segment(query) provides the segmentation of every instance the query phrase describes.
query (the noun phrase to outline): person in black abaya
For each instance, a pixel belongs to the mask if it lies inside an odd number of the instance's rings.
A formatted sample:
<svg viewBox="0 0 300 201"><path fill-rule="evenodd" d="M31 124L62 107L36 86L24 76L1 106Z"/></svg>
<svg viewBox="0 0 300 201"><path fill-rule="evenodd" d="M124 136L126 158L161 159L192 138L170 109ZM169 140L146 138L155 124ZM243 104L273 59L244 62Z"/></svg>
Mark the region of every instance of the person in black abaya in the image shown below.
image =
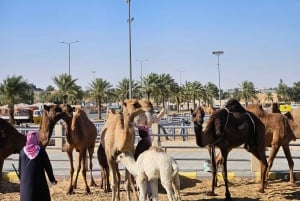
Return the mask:
<svg viewBox="0 0 300 201"><path fill-rule="evenodd" d="M44 148L39 145L38 135L38 131L29 131L27 135L27 140L26 144L20 153L19 160L20 187L20 201L51 201L49 189L46 178L45 173L46 172L49 179L52 184L56 184L57 182L54 176L52 167L47 153Z"/></svg>

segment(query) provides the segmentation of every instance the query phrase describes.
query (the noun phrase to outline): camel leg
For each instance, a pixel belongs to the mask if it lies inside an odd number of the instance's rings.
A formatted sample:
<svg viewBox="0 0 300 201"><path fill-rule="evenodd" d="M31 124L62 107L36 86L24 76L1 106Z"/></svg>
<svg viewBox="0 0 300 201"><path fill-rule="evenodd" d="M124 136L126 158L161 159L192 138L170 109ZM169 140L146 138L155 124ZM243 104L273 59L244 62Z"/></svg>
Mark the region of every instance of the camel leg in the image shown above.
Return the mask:
<svg viewBox="0 0 300 201"><path fill-rule="evenodd" d="M171 179L173 178L164 178L166 179L161 179L161 183L165 190L166 190L168 199L170 201L174 201L175 199L174 193L172 187L172 183Z"/></svg>
<svg viewBox="0 0 300 201"><path fill-rule="evenodd" d="M281 147L283 147L283 150L288 162L290 174L290 183L295 183L294 175L293 171L294 167L294 163L292 158L290 150L289 145L285 145Z"/></svg>
<svg viewBox="0 0 300 201"><path fill-rule="evenodd" d="M265 147L263 146L256 150L251 152L260 162L261 172L260 178L261 186L259 190L259 192L264 193L264 189L266 185L266 179L268 164L266 158L265 151Z"/></svg>
<svg viewBox="0 0 300 201"><path fill-rule="evenodd" d="M76 190L77 186L77 182L80 170L81 170L82 155L79 151L78 156L78 162L76 171L76 175L73 183L73 186ZM85 166L85 164L82 165Z"/></svg>
<svg viewBox="0 0 300 201"><path fill-rule="evenodd" d="M216 194L214 192L215 187L217 184L216 185L217 179L217 170L215 156L215 148L214 146L210 146L209 149L210 156L211 158L212 172L212 176L211 191L206 194L209 196L216 196Z"/></svg>
<svg viewBox="0 0 300 201"><path fill-rule="evenodd" d="M90 178L91 176L90 186L97 186L95 181L94 180L92 173L93 165L92 161L93 157L94 149L94 145L89 147L88 146L89 160Z"/></svg>
<svg viewBox="0 0 300 201"><path fill-rule="evenodd" d="M100 187L102 189L104 189L105 194L106 192L105 185L106 187L105 180L105 171L103 167L101 166L100 165L101 170L101 174Z"/></svg>
<svg viewBox="0 0 300 201"><path fill-rule="evenodd" d="M103 175L106 177L104 177L106 192L111 192L110 184L109 179L109 168L105 168L104 170L105 174ZM118 176L119 178L120 181L120 175Z"/></svg>
<svg viewBox="0 0 300 201"><path fill-rule="evenodd" d="M270 154L269 155L268 162L268 166L266 175L268 176L271 168L272 168L273 162L277 154L280 147L281 146L275 145L273 143Z"/></svg>
<svg viewBox="0 0 300 201"><path fill-rule="evenodd" d="M2 179L2 172L3 168L4 160L3 158L0 158L0 183Z"/></svg>
<svg viewBox="0 0 300 201"><path fill-rule="evenodd" d="M228 152L225 150L221 150L221 151L223 158L222 173L225 185L226 190L225 195L226 198L225 199L226 201L230 201L232 200L228 185L228 181L227 168L227 162Z"/></svg>
<svg viewBox="0 0 300 201"><path fill-rule="evenodd" d="M66 144L66 149L69 160L70 166L70 182L67 194L71 194L74 193L73 190L73 184L72 186L73 180L74 169L73 160L73 148L69 146L71 145Z"/></svg>
<svg viewBox="0 0 300 201"><path fill-rule="evenodd" d="M82 151L80 151L80 156L79 156L81 160L82 168L81 172L84 180L85 186L85 188L86 194L90 194L90 192L91 194L90 189L87 183L86 174L86 156L87 150L85 149ZM77 173L76 180L77 182L77 177L78 175Z"/></svg>
<svg viewBox="0 0 300 201"><path fill-rule="evenodd" d="M145 201L146 199L147 187L147 183L146 176L144 174L140 174L142 175L137 176L136 181L136 183L139 188L139 201Z"/></svg>
<svg viewBox="0 0 300 201"><path fill-rule="evenodd" d="M181 201L180 192L180 178L178 174L173 178L172 184L173 190L175 194L176 199L177 201Z"/></svg>
<svg viewBox="0 0 300 201"><path fill-rule="evenodd" d="M120 181L120 177L118 175L118 166L116 162L112 159L108 161L109 165L110 170L111 168L112 176L111 188L112 192L112 197L111 201L116 201L116 200L120 201L120 191L119 187Z"/></svg>

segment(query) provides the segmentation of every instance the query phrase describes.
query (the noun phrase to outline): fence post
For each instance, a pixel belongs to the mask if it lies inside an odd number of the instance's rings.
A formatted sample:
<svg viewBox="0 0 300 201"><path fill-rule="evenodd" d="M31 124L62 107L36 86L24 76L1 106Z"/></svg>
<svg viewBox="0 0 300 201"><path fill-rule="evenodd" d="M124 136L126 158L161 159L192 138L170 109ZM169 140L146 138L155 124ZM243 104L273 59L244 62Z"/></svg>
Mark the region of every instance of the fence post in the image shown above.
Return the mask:
<svg viewBox="0 0 300 201"><path fill-rule="evenodd" d="M152 123L151 130L152 130L152 134L157 134L157 136L153 135L153 139L154 141L156 137L157 139L158 146L161 146L160 133L160 125L157 123Z"/></svg>
<svg viewBox="0 0 300 201"><path fill-rule="evenodd" d="M61 150L62 152L63 150L63 142L64 128L62 124L56 124L55 127L55 137L58 137L56 138L55 139L55 148L57 148Z"/></svg>

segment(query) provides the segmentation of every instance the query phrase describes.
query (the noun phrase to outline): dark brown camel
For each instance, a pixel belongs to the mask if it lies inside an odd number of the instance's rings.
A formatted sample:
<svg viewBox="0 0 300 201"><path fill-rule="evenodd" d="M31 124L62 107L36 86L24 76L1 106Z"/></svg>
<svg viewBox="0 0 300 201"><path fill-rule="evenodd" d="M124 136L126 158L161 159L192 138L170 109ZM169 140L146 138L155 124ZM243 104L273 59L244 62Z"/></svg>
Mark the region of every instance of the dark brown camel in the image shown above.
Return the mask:
<svg viewBox="0 0 300 201"><path fill-rule="evenodd" d="M266 182L265 180L267 168L267 162L265 154L264 139L264 135L265 131L263 123L252 113L246 111L236 99L232 99L227 102L227 107L226 107L215 112L211 115L204 130L202 130L203 120L205 113L202 107L199 107L193 111L191 109L195 132L196 142L199 147L209 146L213 152L210 156L214 156L215 147L219 147L223 159L222 161L222 171L226 189L225 196L226 196L225 200L232 200L228 186L227 169L227 159L229 152L233 149L245 143L245 149L250 152L260 161L261 169L261 184L259 191L263 194ZM207 194L209 195L215 195L214 191L216 179L216 164L215 157L211 157L212 165L212 186L211 184L212 191Z"/></svg>
<svg viewBox="0 0 300 201"><path fill-rule="evenodd" d="M258 116L264 124L266 129L265 138L265 147L271 147L271 149L268 160L267 176L273 164L273 162L281 146L288 162L290 173L290 183L294 183L295 181L293 172L294 164L289 146L289 142L296 140L296 138L300 138L300 127L295 125L295 124L292 120L288 120L286 116L279 113L270 113L263 110L262 105L258 104L249 104L246 109L252 112Z"/></svg>
<svg viewBox="0 0 300 201"><path fill-rule="evenodd" d="M132 99L128 99L123 102L123 108L122 113L113 113L113 112L109 114L107 120L102 128L101 135L101 144L104 148L107 157L107 161L110 169L112 173L112 180L111 184L112 194L112 201L120 200L120 177L118 173L118 164L116 160L116 156L121 152L129 151L134 152L135 131L134 124L134 117L142 113L146 113L149 120L149 122L151 117L149 112L153 110L153 106L149 101L145 100ZM125 173L125 187L127 195L127 200L130 200L130 176L127 170Z"/></svg>
<svg viewBox="0 0 300 201"><path fill-rule="evenodd" d="M26 143L26 136L18 132L16 128L14 127L4 119L0 118L0 182L2 178L2 171L5 158L12 154L19 153Z"/></svg>
<svg viewBox="0 0 300 201"><path fill-rule="evenodd" d="M72 195L74 188L78 187L77 186L77 181L80 169L81 171L85 185L85 190L87 194L90 193L90 189L87 184L86 173L86 155L88 150L89 156L89 166L91 178L91 185L96 185L92 175L92 161L94 150L97 133L96 127L89 119L83 109L77 108L75 113L70 105L56 105L46 106L45 104L40 130L40 137L42 144L47 145L52 134L52 132L56 122L60 119L63 119L66 123L67 127L66 136L67 139L66 144L66 151L69 159L70 165L70 184L67 193ZM78 161L77 172L73 183L74 166L73 163L73 152L74 148L79 153L79 157Z"/></svg>

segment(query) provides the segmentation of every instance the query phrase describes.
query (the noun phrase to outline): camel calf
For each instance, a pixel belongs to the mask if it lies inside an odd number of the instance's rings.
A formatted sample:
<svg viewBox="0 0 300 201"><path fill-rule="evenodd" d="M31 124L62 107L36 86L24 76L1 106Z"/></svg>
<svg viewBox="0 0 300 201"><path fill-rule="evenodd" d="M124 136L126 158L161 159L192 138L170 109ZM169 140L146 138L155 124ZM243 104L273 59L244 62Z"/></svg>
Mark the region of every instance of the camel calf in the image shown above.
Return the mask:
<svg viewBox="0 0 300 201"><path fill-rule="evenodd" d="M178 171L179 173L179 167L176 161L161 149L157 147L152 147L148 150L147 150L140 154L136 162L133 155L131 152L123 152L117 157L117 161L119 161L127 168L130 173L136 177L136 182L139 188L140 192L140 201L145 201L147 181L151 181L150 182L152 193L152 198L154 201L158 201L158 179L161 179L161 184L166 190L169 201L181 200L180 195L180 181Z"/></svg>

